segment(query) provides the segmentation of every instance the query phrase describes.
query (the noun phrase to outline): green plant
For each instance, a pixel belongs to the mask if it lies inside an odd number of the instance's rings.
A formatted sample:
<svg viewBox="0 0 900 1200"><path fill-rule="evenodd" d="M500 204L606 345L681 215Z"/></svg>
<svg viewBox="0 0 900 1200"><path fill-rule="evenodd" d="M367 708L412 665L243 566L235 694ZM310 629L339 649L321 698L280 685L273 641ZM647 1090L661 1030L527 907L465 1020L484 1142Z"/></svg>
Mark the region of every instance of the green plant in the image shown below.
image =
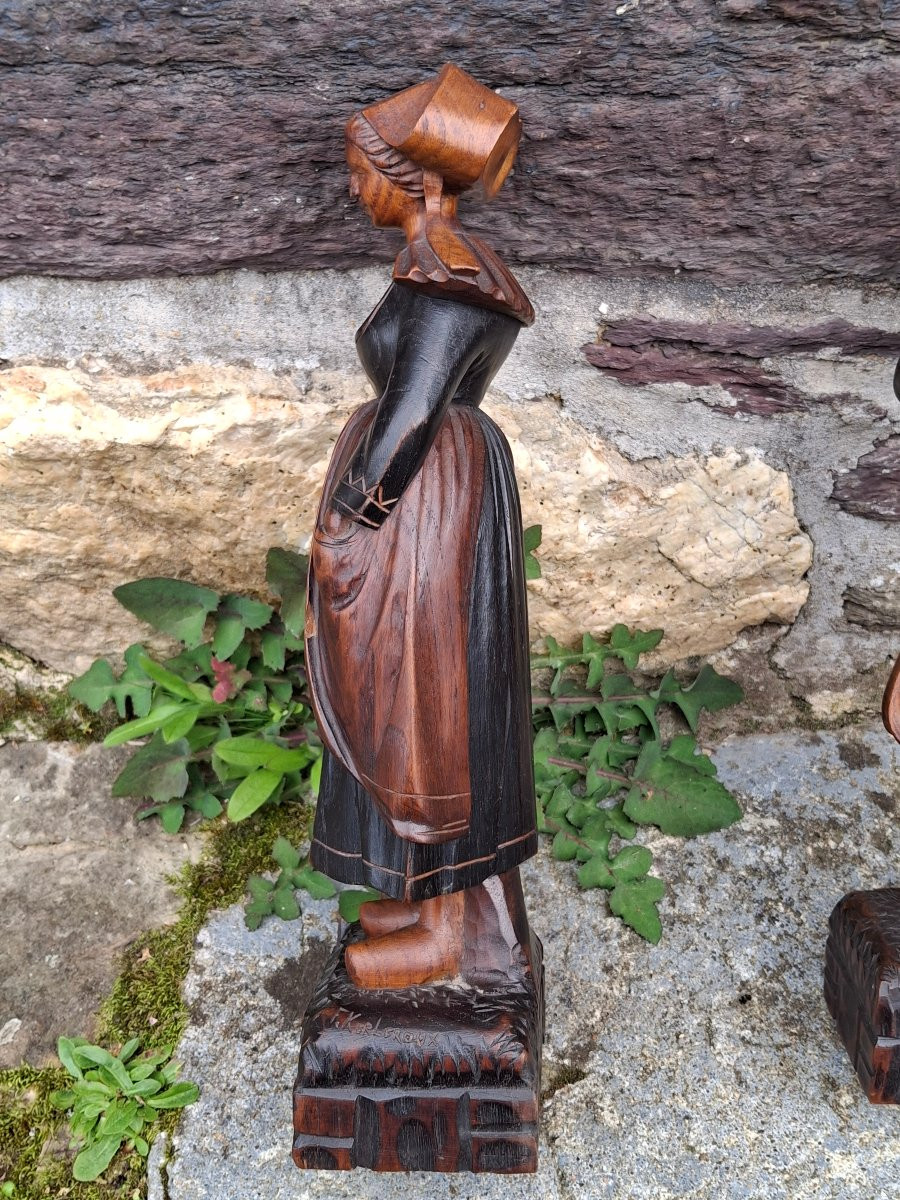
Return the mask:
<svg viewBox="0 0 900 1200"><path fill-rule="evenodd" d="M158 813L167 832L178 831L188 808L212 818L225 810L232 821L241 821L264 806L302 801L317 790L322 757L310 706L301 636L305 606L306 559L275 547L267 555L267 583L281 601L279 613L258 601L168 579L141 580L118 588L114 594L127 609L183 642L184 653L158 664L138 644L126 650L124 670L117 678L107 660L99 660L69 687L74 697L95 711L112 699L126 721L106 738L108 746L152 734L126 764L114 784L114 794L150 798L140 817ZM605 642L584 634L581 649L567 650L546 638L546 652L532 658L538 827L552 836L554 857L579 861L578 884L609 890L611 910L650 942L662 936L658 907L665 885L651 873L652 853L642 845L621 846L611 855L613 840L632 842L640 825L655 825L665 833L688 836L723 828L740 818L740 807L716 777L711 759L697 751L694 735L700 713L734 705L744 697L738 685L705 666L690 686L682 686L671 670L655 688L641 687L609 662L634 671L642 655L658 646L663 631L639 632L618 624ZM323 899L337 890L282 836L272 850L278 877L251 876L244 920L254 929L270 914L289 920L299 915L298 888ZM523 535L527 577L541 576L535 551L541 542L541 526L531 526ZM664 738L659 730L660 705L681 713L691 731ZM355 919L360 904L378 893L342 891L338 900L345 919Z"/></svg>
<svg viewBox="0 0 900 1200"><path fill-rule="evenodd" d="M325 899L335 896L337 889L329 878L311 867L308 861L283 837L279 837L273 846L272 857L281 870L274 882L264 875L252 875L247 882L250 899L245 905L245 923L250 930L256 930L267 915L274 915L286 921L300 917L300 907L294 893L298 890L305 890L315 899ZM346 889L338 893L339 910L343 919L349 922L357 920L360 905L365 901L379 898L380 893L367 889Z"/></svg>
<svg viewBox="0 0 900 1200"><path fill-rule="evenodd" d="M664 833L688 837L721 829L740 819L741 809L718 778L710 757L698 752L694 736L701 711L716 711L743 700L741 687L706 665L687 687L670 670L656 687L643 688L611 664L619 663L634 671L642 655L658 646L663 631L636 632L618 624L604 643L585 633L580 649L566 650L547 637L546 652L531 659L533 671L546 682L533 691L534 747L539 829L553 837L552 851L557 860L577 860L580 887L607 889L611 911L649 941L658 943L662 930L658 909L666 885L651 874L652 854L646 846L626 845L611 853L612 842L632 842L640 825L654 825ZM664 738L659 727L662 705L680 713L691 731Z"/></svg>
<svg viewBox="0 0 900 1200"><path fill-rule="evenodd" d="M523 535L524 563L526 580L533 580L541 577L541 565L535 554L542 541L542 527L538 524L525 529Z"/></svg>
<svg viewBox="0 0 900 1200"><path fill-rule="evenodd" d="M285 549L273 548L267 554L266 577L271 591L281 598L280 611L247 596L225 595L179 580L160 578L140 580L118 587L113 594L122 605L156 629L182 641L183 652L159 663L138 643L124 653L125 667L118 677L107 659L100 659L69 685L69 694L96 713L111 700L125 722L108 734L104 744L114 746L150 735L147 742L134 752L113 784L113 795L138 797L148 801L138 816L158 814L167 833L178 832L189 809L209 819L225 810L230 821L242 821L262 806L298 802L316 786L321 753L308 697L302 637L305 601L306 559Z"/></svg>
<svg viewBox="0 0 900 1200"><path fill-rule="evenodd" d="M74 1143L81 1147L73 1166L74 1179L84 1182L95 1180L104 1172L122 1147L145 1158L150 1150L144 1133L162 1111L182 1108L196 1100L200 1091L194 1083L176 1083L180 1065L172 1061L170 1048L136 1057L140 1042L136 1037L127 1042L117 1055L84 1039L59 1037L57 1055L74 1082L70 1087L50 1096L54 1106L69 1113L69 1125Z"/></svg>

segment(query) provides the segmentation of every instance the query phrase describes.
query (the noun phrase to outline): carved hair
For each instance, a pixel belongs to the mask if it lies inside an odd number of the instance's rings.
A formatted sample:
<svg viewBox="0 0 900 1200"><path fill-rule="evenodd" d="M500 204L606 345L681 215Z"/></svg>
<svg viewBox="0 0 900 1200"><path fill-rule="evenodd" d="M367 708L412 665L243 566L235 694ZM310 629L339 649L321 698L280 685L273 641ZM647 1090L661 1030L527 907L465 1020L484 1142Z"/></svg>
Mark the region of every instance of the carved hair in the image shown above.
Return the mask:
<svg viewBox="0 0 900 1200"><path fill-rule="evenodd" d="M361 113L357 113L348 123L346 129L347 139L363 153L372 165L390 182L415 199L420 199L424 196L423 173L421 168L381 138L372 126Z"/></svg>

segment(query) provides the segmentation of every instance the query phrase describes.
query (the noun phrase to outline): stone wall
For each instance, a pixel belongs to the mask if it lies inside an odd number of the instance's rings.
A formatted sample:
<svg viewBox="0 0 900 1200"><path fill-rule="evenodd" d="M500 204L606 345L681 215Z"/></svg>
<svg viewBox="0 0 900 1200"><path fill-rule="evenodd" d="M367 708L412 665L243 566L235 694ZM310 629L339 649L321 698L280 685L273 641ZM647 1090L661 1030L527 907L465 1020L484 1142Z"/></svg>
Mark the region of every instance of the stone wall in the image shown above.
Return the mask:
<svg viewBox="0 0 900 1200"><path fill-rule="evenodd" d="M867 459L896 443L900 409L890 386L900 318L891 297L833 288L727 290L704 284L603 281L587 275L525 269L520 274L539 311L492 388L489 407L513 444L526 523L542 523L544 577L530 586L533 632L568 640L586 630L601 634L617 621L667 630L659 661L724 651L721 661L749 683L757 716L792 720L809 705L821 717L872 706L897 638L900 530L887 506L852 498ZM264 550L271 544L304 545L331 445L349 410L370 394L353 350L353 331L380 294L387 272L378 268L350 272L230 273L207 278L98 283L26 278L0 283L1 356L8 361L0 379L0 626L5 640L58 668L78 671L97 653L114 653L144 632L108 595L117 583L144 575L176 574L218 587L262 591ZM626 339L635 344L628 373L610 368L611 349ZM640 375L661 359L670 364L664 380ZM661 332L680 339L678 353L663 354Z"/></svg>
<svg viewBox="0 0 900 1200"><path fill-rule="evenodd" d="M343 119L361 103L413 82L451 58L520 103L526 130L517 168L495 204L464 213L509 258L539 310L492 389L489 406L513 443L527 523L542 523L544 577L530 586L533 633L567 639L620 622L666 628L658 663L705 654L748 684L753 715L772 724L873 710L900 635L900 408L889 383L900 348L896 150L900 0L641 0L504 5L472 0L452 10L429 0L248 5L247 0L149 0L136 7L68 0L0 9L0 180L0 640L67 672L146 633L108 595L117 582L148 574L178 574L218 587L261 591L266 547L304 544L329 449L347 412L369 394L353 350L353 332L385 286L395 243L348 204L341 141Z"/></svg>
<svg viewBox="0 0 900 1200"><path fill-rule="evenodd" d="M0 6L0 69L4 69L0 148L5 197L0 209L0 274L31 272L98 278L205 272L237 266L288 269L386 262L397 252L389 238L374 239L347 202L342 123L363 104L417 82L450 58L522 106L525 140L514 174L497 202L473 217L514 261L619 274L699 273L720 281L897 280L900 260L896 153L900 0L469 0L449 6L442 0L265 0L148 0L124 6L119 0L33 0Z"/></svg>

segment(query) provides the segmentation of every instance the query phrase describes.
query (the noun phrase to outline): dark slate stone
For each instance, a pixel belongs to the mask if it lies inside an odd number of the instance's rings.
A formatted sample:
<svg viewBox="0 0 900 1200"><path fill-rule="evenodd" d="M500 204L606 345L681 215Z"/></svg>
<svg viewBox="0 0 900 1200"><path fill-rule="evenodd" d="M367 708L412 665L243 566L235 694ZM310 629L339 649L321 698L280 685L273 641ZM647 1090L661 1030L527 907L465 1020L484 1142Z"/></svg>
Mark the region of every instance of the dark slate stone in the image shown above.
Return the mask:
<svg viewBox="0 0 900 1200"><path fill-rule="evenodd" d="M131 6L108 0L8 0L0 9L0 168L0 275L30 272L101 278L246 267L276 269L349 266L391 259L397 246L373 231L347 199L341 125L362 104L420 80L450 58L521 104L527 134L515 175L489 210L470 209L474 226L496 241L511 261L625 274L690 273L729 285L743 281L892 280L900 262L895 153L900 75L894 53L900 40L900 0L680 0L677 5L647 1L624 12L589 0L471 0L454 8L433 0L371 5L355 0L300 6L293 0L146 0Z"/></svg>
<svg viewBox="0 0 900 1200"><path fill-rule="evenodd" d="M853 469L837 477L831 497L847 512L858 516L890 522L900 521L900 435L893 435L873 446L872 450L861 457Z"/></svg>
<svg viewBox="0 0 900 1200"><path fill-rule="evenodd" d="M849 622L871 630L900 629L900 582L894 582L893 587L887 584L880 586L851 586L846 589L843 596L843 604L845 617Z"/></svg>
<svg viewBox="0 0 900 1200"><path fill-rule="evenodd" d="M719 384L736 402L722 412L763 416L806 411L811 403L854 404L853 395L810 396L783 380L776 372L759 364L761 358L814 354L827 348L837 348L842 356L863 354L894 355L900 348L900 333L868 327L856 327L840 319L809 327L787 328L740 325L726 323L700 324L652 318L633 318L604 324L596 343L586 344L582 349L589 363L621 383L633 385L675 382L699 387Z"/></svg>

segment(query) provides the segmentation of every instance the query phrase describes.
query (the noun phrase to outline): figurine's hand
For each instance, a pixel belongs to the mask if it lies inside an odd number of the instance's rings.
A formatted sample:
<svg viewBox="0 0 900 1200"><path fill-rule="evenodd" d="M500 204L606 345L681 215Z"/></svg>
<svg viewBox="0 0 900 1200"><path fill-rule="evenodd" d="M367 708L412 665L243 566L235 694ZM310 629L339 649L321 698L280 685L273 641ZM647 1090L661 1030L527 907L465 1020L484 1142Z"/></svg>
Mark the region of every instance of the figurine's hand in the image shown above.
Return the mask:
<svg viewBox="0 0 900 1200"><path fill-rule="evenodd" d="M385 499L381 486L366 490L361 480L359 485L352 483L347 479L342 479L337 484L331 497L331 507L344 513L360 524L377 530L390 514L398 499Z"/></svg>

